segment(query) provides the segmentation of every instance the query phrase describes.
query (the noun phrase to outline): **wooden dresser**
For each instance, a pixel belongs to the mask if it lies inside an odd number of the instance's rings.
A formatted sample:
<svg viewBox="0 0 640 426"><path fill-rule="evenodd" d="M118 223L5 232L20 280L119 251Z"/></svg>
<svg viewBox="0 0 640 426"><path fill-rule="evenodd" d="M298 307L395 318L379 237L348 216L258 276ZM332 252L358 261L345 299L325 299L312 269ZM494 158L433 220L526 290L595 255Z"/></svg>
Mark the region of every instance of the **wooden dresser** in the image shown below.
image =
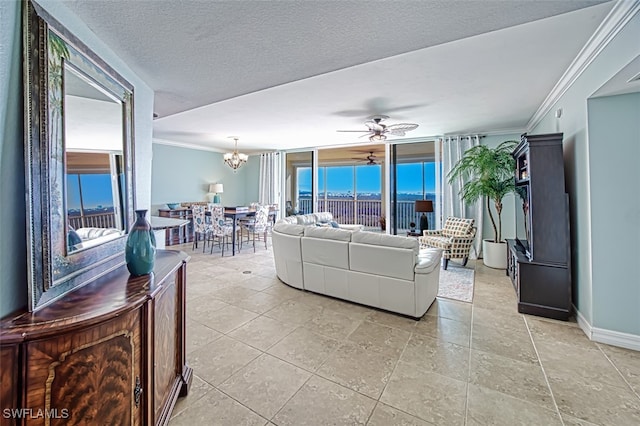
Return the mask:
<svg viewBox="0 0 640 426"><path fill-rule="evenodd" d="M192 377L192 369L186 365L185 340L185 295L187 254L178 251L158 250L153 275L132 278L124 265L35 312L19 312L0 321L0 425L67 425L71 424L104 425L166 425L178 397L187 394Z"/></svg>
<svg viewBox="0 0 640 426"><path fill-rule="evenodd" d="M158 216L163 217L188 220L189 224L184 227L176 228L167 230L165 245L168 246L191 242L193 241L193 216L192 209L183 207L176 209L158 209Z"/></svg>

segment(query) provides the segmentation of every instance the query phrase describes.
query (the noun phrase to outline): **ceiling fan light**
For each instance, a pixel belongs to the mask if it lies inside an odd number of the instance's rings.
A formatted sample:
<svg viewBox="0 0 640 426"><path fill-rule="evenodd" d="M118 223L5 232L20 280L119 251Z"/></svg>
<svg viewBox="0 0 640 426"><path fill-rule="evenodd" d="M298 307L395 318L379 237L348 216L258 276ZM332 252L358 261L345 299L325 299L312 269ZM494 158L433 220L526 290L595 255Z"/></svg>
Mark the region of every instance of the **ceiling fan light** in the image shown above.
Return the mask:
<svg viewBox="0 0 640 426"><path fill-rule="evenodd" d="M372 142L381 142L386 140L387 139L385 135L381 134L375 134L371 136L370 135L369 140Z"/></svg>

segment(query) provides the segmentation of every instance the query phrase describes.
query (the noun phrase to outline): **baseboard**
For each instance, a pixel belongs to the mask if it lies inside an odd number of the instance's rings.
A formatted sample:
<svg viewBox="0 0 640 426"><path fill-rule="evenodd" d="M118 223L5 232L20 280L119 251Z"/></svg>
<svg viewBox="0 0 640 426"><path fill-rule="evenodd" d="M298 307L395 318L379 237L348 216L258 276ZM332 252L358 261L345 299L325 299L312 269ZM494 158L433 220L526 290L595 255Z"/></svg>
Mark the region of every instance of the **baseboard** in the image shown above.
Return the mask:
<svg viewBox="0 0 640 426"><path fill-rule="evenodd" d="M590 340L592 340L592 329L591 325L581 313L577 308L575 305L572 305L574 311L576 315L577 324L583 331Z"/></svg>
<svg viewBox="0 0 640 426"><path fill-rule="evenodd" d="M590 324L582 314L578 310L574 305L578 325L591 341L612 345L633 350L640 351L640 336L632 334L620 332L594 327Z"/></svg>

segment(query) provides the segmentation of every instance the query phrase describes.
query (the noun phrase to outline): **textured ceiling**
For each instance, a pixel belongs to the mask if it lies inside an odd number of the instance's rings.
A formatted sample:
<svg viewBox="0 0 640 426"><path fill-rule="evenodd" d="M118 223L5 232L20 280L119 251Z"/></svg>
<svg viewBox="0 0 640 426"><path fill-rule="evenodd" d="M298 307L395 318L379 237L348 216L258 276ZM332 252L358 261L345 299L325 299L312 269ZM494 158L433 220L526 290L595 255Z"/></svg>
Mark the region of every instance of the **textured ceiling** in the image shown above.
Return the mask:
<svg viewBox="0 0 640 426"><path fill-rule="evenodd" d="M407 135L414 137L442 134L522 129L613 5L600 0L486 1L176 1L67 0L63 2L155 90L155 111L160 117L154 124L154 138L197 146L231 148L230 134L240 136L240 148L251 150L358 143L355 134L336 134L335 130L364 128L363 121L372 114L389 114L388 124L404 121L417 123L421 127Z"/></svg>

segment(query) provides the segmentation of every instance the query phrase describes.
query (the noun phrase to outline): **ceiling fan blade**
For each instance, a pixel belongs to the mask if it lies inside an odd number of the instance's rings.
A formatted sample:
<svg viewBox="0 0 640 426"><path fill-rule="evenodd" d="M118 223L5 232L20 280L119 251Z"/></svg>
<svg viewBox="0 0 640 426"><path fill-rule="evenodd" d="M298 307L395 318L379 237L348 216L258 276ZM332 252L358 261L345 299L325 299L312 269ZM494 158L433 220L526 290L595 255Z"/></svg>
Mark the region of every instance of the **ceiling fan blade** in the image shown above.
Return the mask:
<svg viewBox="0 0 640 426"><path fill-rule="evenodd" d="M338 132L364 132L369 133L369 131L367 130L335 130Z"/></svg>
<svg viewBox="0 0 640 426"><path fill-rule="evenodd" d="M397 124L390 125L386 128L389 133L393 131L400 131L405 132L413 130L417 128L419 124L407 123L399 123Z"/></svg>
<svg viewBox="0 0 640 426"><path fill-rule="evenodd" d="M405 134L406 134L404 130L391 130L385 133L390 134L396 136L405 136Z"/></svg>

